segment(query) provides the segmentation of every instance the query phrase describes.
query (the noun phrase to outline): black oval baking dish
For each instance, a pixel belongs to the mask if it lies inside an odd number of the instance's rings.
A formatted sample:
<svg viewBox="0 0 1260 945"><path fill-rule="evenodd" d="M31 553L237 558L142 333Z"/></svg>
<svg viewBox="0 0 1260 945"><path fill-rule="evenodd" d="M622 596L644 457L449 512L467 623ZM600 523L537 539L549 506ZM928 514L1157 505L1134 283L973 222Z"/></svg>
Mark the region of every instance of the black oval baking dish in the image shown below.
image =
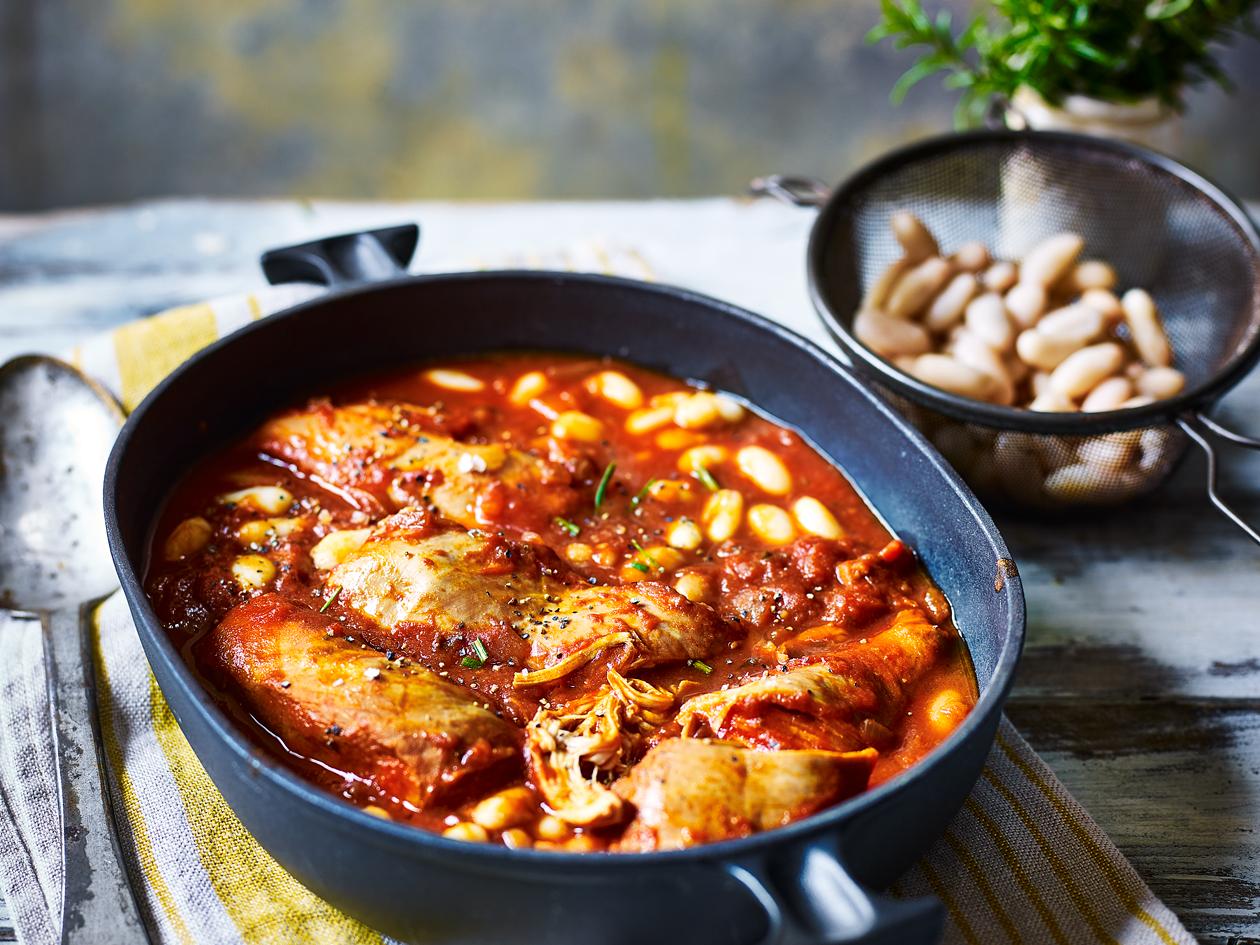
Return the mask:
<svg viewBox="0 0 1260 945"><path fill-rule="evenodd" d="M110 459L105 486L107 527L118 573L156 679L198 757L241 821L276 860L318 895L377 929L407 941L466 943L627 943L648 940L700 943L935 942L943 919L939 903L898 902L873 894L900 874L941 834L970 791L990 749L1025 633L1023 594L1007 549L985 510L927 442L831 356L785 329L746 311L684 290L598 276L529 272L505 272L403 277L384 281L347 287L259 321L203 350L161 383L129 418ZM509 349L550 349L614 356L735 393L803 434L839 465L895 532L910 543L951 601L974 662L982 697L974 711L941 747L904 775L809 819L752 837L674 852L642 854L554 853L459 842L377 818L299 779L258 748L225 715L185 665L144 595L142 575L163 496L198 461L242 435L276 409L356 375L425 360ZM391 256L406 259L415 241L414 228L324 241L270 255L265 269L274 280L301 278L335 282L387 273Z"/></svg>

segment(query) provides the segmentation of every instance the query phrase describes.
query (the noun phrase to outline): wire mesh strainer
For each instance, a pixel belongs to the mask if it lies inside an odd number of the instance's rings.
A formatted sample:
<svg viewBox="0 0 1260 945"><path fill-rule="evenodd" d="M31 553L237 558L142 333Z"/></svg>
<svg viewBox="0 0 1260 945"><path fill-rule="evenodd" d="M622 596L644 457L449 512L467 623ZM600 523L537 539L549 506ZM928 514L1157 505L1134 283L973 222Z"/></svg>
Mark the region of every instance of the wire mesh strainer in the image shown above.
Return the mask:
<svg viewBox="0 0 1260 945"><path fill-rule="evenodd" d="M1169 158L1130 145L1081 135L1039 132L981 131L933 138L878 158L832 191L815 180L777 176L755 180L751 189L795 204L822 207L811 234L808 259L811 294L824 323L852 360L937 446L982 497L1001 503L1038 508L1118 503L1153 490L1164 481L1192 439L1208 452L1210 499L1259 543L1260 534L1231 511L1216 492L1214 438L1257 448L1260 442L1225 431L1203 414L1260 359L1260 235L1242 208L1213 184ZM971 400L929 386L868 349L851 334L852 321L864 291L902 252L888 225L893 212L905 209L922 219L947 253L967 241L982 240L997 258L1019 259L1045 236L1072 230L1085 238L1084 257L1105 259L1117 269L1120 288L1143 287L1155 297L1187 386L1180 395L1145 406L1099 413L1043 413Z"/></svg>

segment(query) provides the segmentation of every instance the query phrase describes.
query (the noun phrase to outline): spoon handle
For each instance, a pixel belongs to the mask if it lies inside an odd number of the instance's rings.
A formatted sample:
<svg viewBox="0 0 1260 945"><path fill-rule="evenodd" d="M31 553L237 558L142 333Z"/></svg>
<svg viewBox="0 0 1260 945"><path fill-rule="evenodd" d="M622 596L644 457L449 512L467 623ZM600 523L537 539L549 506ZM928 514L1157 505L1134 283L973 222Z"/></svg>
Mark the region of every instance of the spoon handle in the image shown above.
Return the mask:
<svg viewBox="0 0 1260 945"><path fill-rule="evenodd" d="M147 942L147 935L126 873L105 792L104 754L97 711L96 682L91 649L91 606L85 605L76 609L66 608L42 614L59 774L63 842L64 890L61 945L132 945Z"/></svg>

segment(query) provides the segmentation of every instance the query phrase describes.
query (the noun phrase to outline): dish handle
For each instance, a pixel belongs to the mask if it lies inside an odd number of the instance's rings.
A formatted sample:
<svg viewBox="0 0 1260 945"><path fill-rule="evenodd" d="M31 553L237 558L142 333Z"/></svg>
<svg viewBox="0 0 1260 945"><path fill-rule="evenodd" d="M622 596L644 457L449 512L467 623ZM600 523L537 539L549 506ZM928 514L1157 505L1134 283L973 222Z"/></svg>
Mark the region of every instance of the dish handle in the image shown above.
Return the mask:
<svg viewBox="0 0 1260 945"><path fill-rule="evenodd" d="M341 234L268 251L262 256L261 265L268 282L274 285L296 282L312 283L334 287L343 287L391 279L405 275L419 241L420 227L415 223L370 230Z"/></svg>
<svg viewBox="0 0 1260 945"><path fill-rule="evenodd" d="M821 208L831 196L831 188L821 180L807 176L774 174L755 178L748 184L748 193L753 196L773 198L785 204L802 208Z"/></svg>
<svg viewBox="0 0 1260 945"><path fill-rule="evenodd" d="M896 900L867 891L850 874L833 849L823 841L808 845L790 868L778 869L759 858L722 863L724 870L750 892L767 914L768 932L758 945L840 945L857 942L863 945L933 945L940 940L945 912L939 902L932 899Z"/></svg>
<svg viewBox="0 0 1260 945"><path fill-rule="evenodd" d="M1207 462L1207 490L1210 502L1255 542L1260 545L1260 530L1249 523L1223 499L1218 490L1218 472L1219 458L1217 452L1218 443L1260 450L1260 440L1237 433L1222 426L1202 412L1191 412L1177 418L1176 423L1204 452Z"/></svg>

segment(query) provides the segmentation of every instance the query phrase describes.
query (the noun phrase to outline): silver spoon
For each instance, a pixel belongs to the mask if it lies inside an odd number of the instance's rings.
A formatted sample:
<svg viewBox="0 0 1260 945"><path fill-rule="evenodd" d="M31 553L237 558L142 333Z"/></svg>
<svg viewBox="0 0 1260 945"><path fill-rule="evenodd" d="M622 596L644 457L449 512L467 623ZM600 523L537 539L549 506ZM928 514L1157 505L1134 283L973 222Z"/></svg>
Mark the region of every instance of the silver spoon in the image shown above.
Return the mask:
<svg viewBox="0 0 1260 945"><path fill-rule="evenodd" d="M97 714L95 674L90 643L90 616L93 606L117 585L104 531L101 497L104 467L124 414L109 394L68 364L43 356L24 356L0 366L0 607L25 612L42 622L60 789L64 875L62 945L132 945L148 938L123 863L104 789L104 759Z"/></svg>

